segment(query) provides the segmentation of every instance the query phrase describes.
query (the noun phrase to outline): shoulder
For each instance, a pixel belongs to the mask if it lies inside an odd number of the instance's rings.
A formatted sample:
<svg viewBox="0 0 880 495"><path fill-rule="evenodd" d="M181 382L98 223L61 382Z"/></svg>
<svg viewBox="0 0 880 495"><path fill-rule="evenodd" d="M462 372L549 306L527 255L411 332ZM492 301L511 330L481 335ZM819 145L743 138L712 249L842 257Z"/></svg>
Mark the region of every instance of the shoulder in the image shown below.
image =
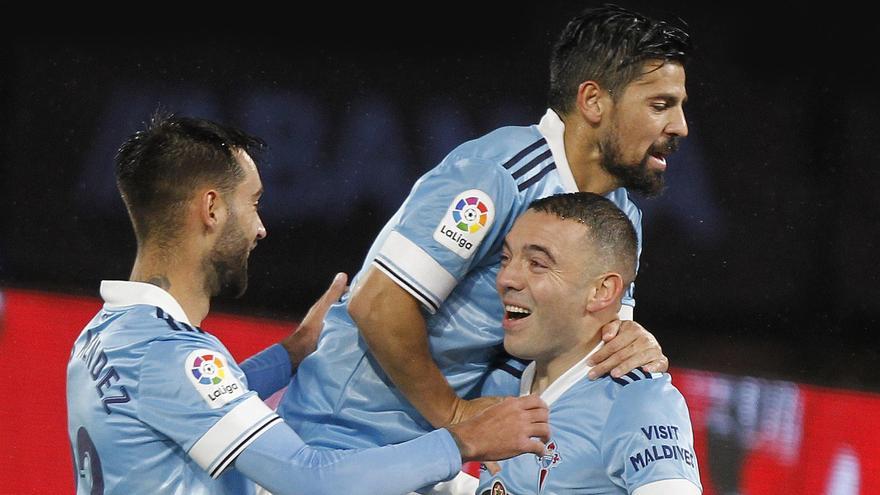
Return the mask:
<svg viewBox="0 0 880 495"><path fill-rule="evenodd" d="M105 345L112 348L117 345L129 347L140 347L154 358L154 362L163 362L173 360L180 360L179 356L198 349L205 349L224 354L229 353L218 339L199 328L187 323L175 319L158 307L145 305L139 305L118 313L108 312L108 319L116 317L114 323L116 330Z"/></svg>
<svg viewBox="0 0 880 495"><path fill-rule="evenodd" d="M134 331L145 330L156 336L173 335L180 333L205 334L202 330L190 325L176 320L159 307L141 304L116 310L105 310L99 319L93 322L95 327L104 324L109 324L116 328Z"/></svg>
<svg viewBox="0 0 880 495"><path fill-rule="evenodd" d="M449 153L444 162L447 166L468 167L481 167L486 171L490 171L505 176L511 176L520 164L524 164L532 161L545 159L550 157L550 152L548 144L535 126L507 126L495 130L485 135L462 144Z"/></svg>
<svg viewBox="0 0 880 495"><path fill-rule="evenodd" d="M626 418L639 418L643 419L660 417L671 418L675 417L688 418L687 408L685 400L681 393L672 383L671 375L664 373L648 373L638 368L622 377L611 379L616 388L614 404L609 421Z"/></svg>
<svg viewBox="0 0 880 495"><path fill-rule="evenodd" d="M642 211L632 199L629 193L626 189L621 187L613 191L607 195L607 198L616 204L630 219L637 228L641 225Z"/></svg>

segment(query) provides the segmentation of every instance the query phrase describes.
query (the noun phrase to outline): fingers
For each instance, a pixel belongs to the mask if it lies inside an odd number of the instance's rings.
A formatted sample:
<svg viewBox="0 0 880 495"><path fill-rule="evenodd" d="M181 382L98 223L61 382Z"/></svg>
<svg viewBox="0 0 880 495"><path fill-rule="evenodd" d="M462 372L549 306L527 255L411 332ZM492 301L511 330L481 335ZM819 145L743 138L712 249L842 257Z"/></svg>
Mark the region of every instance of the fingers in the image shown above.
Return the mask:
<svg viewBox="0 0 880 495"><path fill-rule="evenodd" d="M347 290L347 274L341 272L336 274L329 287L322 295L312 306L301 322L301 326L310 327L317 326L322 322L330 306L340 299Z"/></svg>
<svg viewBox="0 0 880 495"><path fill-rule="evenodd" d="M618 335L622 322L621 320L616 319L604 325L601 329L602 340L606 342L611 340Z"/></svg>
<svg viewBox="0 0 880 495"><path fill-rule="evenodd" d="M546 444L535 440L531 440L528 444L524 449L524 453L532 453L538 456L543 456L546 448Z"/></svg>
<svg viewBox="0 0 880 495"><path fill-rule="evenodd" d="M650 350L636 351L629 357L613 368L610 373L614 377L619 377L631 371L636 368L641 367L646 364L658 359L661 356L658 351L651 349Z"/></svg>
<svg viewBox="0 0 880 495"><path fill-rule="evenodd" d="M347 274L341 272L336 274L329 287L321 297L316 304L316 306L328 307L340 299L347 290L348 289L347 284L348 279Z"/></svg>
<svg viewBox="0 0 880 495"><path fill-rule="evenodd" d="M619 319L602 326L603 344L588 360L589 365L594 366L605 361L610 357L632 343L637 335L631 332L625 332L621 331L625 326ZM606 368L601 374L608 372L613 366ZM605 338L610 335L610 339Z"/></svg>
<svg viewBox="0 0 880 495"><path fill-rule="evenodd" d="M659 359L653 361L643 366L644 369L649 372L663 373L668 371L669 365L668 359L664 356L661 355Z"/></svg>
<svg viewBox="0 0 880 495"><path fill-rule="evenodd" d="M507 398L510 400L518 401L524 409L530 410L535 409L542 410L549 413L548 405L542 400L538 394L530 394L528 395L516 398Z"/></svg>
<svg viewBox="0 0 880 495"><path fill-rule="evenodd" d="M589 379L595 379L609 372L614 377L619 377L640 366L648 366L647 371L665 371L668 367L668 360L662 355L662 350L653 335L636 322L626 321L621 323L617 337L607 343L589 359L595 364L589 373Z"/></svg>

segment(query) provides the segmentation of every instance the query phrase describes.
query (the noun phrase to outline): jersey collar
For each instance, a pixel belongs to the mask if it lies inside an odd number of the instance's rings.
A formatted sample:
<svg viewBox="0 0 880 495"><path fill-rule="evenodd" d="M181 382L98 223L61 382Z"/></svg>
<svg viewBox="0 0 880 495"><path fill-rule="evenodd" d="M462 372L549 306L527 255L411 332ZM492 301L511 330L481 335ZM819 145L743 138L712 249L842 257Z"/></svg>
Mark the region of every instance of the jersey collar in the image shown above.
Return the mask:
<svg viewBox="0 0 880 495"><path fill-rule="evenodd" d="M577 192L578 189L565 154L564 139L564 123L553 109L548 109L540 121L537 128L547 142L552 154L561 181L567 192Z"/></svg>
<svg viewBox="0 0 880 495"><path fill-rule="evenodd" d="M576 383L585 378L592 367L587 364L588 358L602 347L603 343L601 340L598 345L579 361L570 368L558 378L541 394L541 398L548 406L552 406L554 402ZM532 361L523 372L520 384L520 396L529 395L534 378L536 365Z"/></svg>
<svg viewBox="0 0 880 495"><path fill-rule="evenodd" d="M101 282L100 293L105 302L105 308L112 309L142 304L158 307L178 321L191 325L183 309L170 293L159 287L151 284L140 282L112 280L105 280Z"/></svg>

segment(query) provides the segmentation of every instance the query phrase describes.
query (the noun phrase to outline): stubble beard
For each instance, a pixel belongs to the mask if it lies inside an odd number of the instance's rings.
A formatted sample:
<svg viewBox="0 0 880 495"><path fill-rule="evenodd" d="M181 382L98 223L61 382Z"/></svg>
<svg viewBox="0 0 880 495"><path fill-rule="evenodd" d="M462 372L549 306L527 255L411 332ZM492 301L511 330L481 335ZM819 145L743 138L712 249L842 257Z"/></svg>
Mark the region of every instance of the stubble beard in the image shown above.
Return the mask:
<svg viewBox="0 0 880 495"><path fill-rule="evenodd" d="M235 220L227 223L209 257L206 261L206 290L213 296L218 296L238 298L244 294L247 288L248 275L247 273L250 244L246 238L236 217L232 216Z"/></svg>

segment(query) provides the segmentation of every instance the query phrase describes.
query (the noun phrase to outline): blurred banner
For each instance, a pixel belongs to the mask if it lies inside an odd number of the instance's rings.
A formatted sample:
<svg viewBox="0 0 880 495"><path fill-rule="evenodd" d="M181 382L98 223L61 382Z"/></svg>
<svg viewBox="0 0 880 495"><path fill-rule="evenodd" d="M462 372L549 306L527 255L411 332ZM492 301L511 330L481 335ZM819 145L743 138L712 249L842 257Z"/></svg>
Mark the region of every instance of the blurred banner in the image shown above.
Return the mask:
<svg viewBox="0 0 880 495"><path fill-rule="evenodd" d="M687 399L694 428L696 449L705 495L780 494L864 495L880 493L880 435L873 422L880 414L880 395L824 388L782 381L677 368L671 370L673 381ZM6 393L0 404L0 445L4 445L0 459L0 476L4 481L3 494L72 493L75 477L66 430L65 389L66 365L74 338L100 307L100 300L17 290L0 290L0 371ZM239 361L283 337L296 323L217 314L206 319L202 327L219 337Z"/></svg>

